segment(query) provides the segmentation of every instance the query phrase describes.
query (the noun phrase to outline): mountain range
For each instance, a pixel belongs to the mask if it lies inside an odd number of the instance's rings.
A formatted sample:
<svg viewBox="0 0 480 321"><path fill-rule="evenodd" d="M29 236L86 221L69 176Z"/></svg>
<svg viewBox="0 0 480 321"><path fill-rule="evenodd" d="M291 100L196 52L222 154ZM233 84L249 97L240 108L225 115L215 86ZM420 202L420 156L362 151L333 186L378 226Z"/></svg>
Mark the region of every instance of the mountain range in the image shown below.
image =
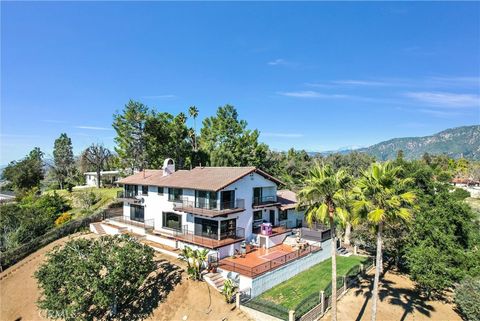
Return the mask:
<svg viewBox="0 0 480 321"><path fill-rule="evenodd" d="M459 158L463 157L469 159L480 160L480 125L474 125L472 126L465 126L448 129L430 136L396 138L381 142L371 146L363 148L322 152L322 156L334 153L340 153L344 154L354 151L363 152L374 156L377 160L382 161L395 158L399 150L402 150L406 159L420 159L425 152L434 155L444 154L454 158Z"/></svg>

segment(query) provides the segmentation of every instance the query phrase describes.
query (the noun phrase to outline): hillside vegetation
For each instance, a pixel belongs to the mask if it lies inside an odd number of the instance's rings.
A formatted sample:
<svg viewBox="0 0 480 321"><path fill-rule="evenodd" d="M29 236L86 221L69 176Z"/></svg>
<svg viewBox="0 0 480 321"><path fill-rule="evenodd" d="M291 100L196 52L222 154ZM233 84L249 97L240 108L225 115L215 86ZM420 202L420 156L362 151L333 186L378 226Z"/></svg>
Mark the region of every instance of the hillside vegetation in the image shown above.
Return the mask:
<svg viewBox="0 0 480 321"><path fill-rule="evenodd" d="M476 160L480 160L480 125L473 126L464 126L445 130L434 135L422 137L414 137L396 138L376 144L366 148L359 149L358 151L364 152L375 157L378 160L382 161L391 159L395 159L398 151L403 150L405 159L417 159L421 158L423 154L427 153L435 155L444 154L452 158L464 158Z"/></svg>

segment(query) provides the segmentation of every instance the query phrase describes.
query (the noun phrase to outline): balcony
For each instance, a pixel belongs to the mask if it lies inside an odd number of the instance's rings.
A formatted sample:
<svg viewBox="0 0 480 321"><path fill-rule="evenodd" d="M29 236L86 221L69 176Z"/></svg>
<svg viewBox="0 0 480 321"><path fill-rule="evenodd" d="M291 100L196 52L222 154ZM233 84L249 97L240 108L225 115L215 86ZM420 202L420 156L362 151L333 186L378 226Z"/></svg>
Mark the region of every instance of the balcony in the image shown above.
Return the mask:
<svg viewBox="0 0 480 321"><path fill-rule="evenodd" d="M274 205L279 204L276 194L271 196L265 196L257 197L253 197L252 204L253 207L262 207Z"/></svg>
<svg viewBox="0 0 480 321"><path fill-rule="evenodd" d="M220 235L220 239L218 239L218 235L214 234L215 235L205 236L188 229L188 225L184 225L181 230L174 232L174 238L180 241L193 244L212 249L214 249L231 244L243 241L245 238L245 230L242 228L237 228L234 230L223 233Z"/></svg>
<svg viewBox="0 0 480 321"><path fill-rule="evenodd" d="M145 231L152 231L154 228L154 219L145 220L143 219L137 219L135 220L125 216L116 216L108 219L110 222L123 224L125 225L139 227L145 229Z"/></svg>
<svg viewBox="0 0 480 321"><path fill-rule="evenodd" d="M199 201L197 198L197 202L184 199L174 201L174 210L179 211L195 214L211 217L223 216L226 215L241 212L245 210L245 203L243 199L237 199L234 201L229 201L221 202L215 201L211 202Z"/></svg>
<svg viewBox="0 0 480 321"><path fill-rule="evenodd" d="M294 226L293 222L291 221L282 221L277 225L272 226L272 235L269 236L274 236L280 234L286 233L291 231ZM260 226L254 226L252 230L253 234L260 234L261 230Z"/></svg>

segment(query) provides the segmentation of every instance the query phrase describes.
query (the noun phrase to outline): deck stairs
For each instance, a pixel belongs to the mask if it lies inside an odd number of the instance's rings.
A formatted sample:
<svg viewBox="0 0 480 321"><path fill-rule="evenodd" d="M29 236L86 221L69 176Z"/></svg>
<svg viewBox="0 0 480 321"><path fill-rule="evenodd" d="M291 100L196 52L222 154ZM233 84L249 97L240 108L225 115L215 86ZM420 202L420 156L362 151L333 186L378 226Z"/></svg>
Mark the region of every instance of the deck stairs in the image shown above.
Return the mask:
<svg viewBox="0 0 480 321"><path fill-rule="evenodd" d="M210 285L214 287L217 291L222 292L225 280L220 273L208 273L204 275L204 280Z"/></svg>
<svg viewBox="0 0 480 321"><path fill-rule="evenodd" d="M94 223L90 224L90 228L91 232L100 235L105 235L106 233L102 226L100 222L96 222L98 223Z"/></svg>
<svg viewBox="0 0 480 321"><path fill-rule="evenodd" d="M352 253L344 247L341 247L337 249L337 254L341 256L345 256L347 257L352 255Z"/></svg>

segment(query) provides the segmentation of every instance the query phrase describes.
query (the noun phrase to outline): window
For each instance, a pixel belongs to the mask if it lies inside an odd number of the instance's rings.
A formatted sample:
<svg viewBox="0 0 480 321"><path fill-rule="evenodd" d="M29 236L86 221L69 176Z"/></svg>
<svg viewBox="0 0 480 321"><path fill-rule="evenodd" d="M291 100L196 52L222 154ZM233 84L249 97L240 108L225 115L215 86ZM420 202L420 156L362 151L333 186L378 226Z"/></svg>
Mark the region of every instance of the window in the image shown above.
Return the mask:
<svg viewBox="0 0 480 321"><path fill-rule="evenodd" d="M138 186L136 185L125 185L125 197L133 197L138 195Z"/></svg>
<svg viewBox="0 0 480 321"><path fill-rule="evenodd" d="M217 207L217 193L212 191L209 191L195 190L195 207L199 208L210 209L216 209Z"/></svg>
<svg viewBox="0 0 480 321"><path fill-rule="evenodd" d="M182 219L181 215L171 212L163 212L162 223L162 227L164 228L177 230L181 230L182 226Z"/></svg>
<svg viewBox="0 0 480 321"><path fill-rule="evenodd" d="M279 221L284 221L288 219L288 210L280 210L279 213Z"/></svg>
<svg viewBox="0 0 480 321"><path fill-rule="evenodd" d="M140 205L130 204L130 219L136 221L143 222L144 220L144 207Z"/></svg>
<svg viewBox="0 0 480 321"><path fill-rule="evenodd" d="M255 221L262 220L262 211L260 210L258 211L254 211L253 214L253 218Z"/></svg>
<svg viewBox="0 0 480 321"><path fill-rule="evenodd" d="M236 234L236 219L231 219L229 220L221 221L220 228L220 239L223 239L231 237L235 238Z"/></svg>
<svg viewBox="0 0 480 321"><path fill-rule="evenodd" d="M213 239L218 239L218 226L219 222L214 220L205 219L196 217L195 219L194 234L200 236Z"/></svg>
<svg viewBox="0 0 480 321"><path fill-rule="evenodd" d="M179 201L182 199L183 191L182 189L174 188L169 188L168 191L169 192L168 199L170 201Z"/></svg>
<svg viewBox="0 0 480 321"><path fill-rule="evenodd" d="M148 185L142 185L142 195L148 195Z"/></svg>
<svg viewBox="0 0 480 321"><path fill-rule="evenodd" d="M164 188L162 187L157 187L157 192L159 195L163 195L164 191Z"/></svg>

